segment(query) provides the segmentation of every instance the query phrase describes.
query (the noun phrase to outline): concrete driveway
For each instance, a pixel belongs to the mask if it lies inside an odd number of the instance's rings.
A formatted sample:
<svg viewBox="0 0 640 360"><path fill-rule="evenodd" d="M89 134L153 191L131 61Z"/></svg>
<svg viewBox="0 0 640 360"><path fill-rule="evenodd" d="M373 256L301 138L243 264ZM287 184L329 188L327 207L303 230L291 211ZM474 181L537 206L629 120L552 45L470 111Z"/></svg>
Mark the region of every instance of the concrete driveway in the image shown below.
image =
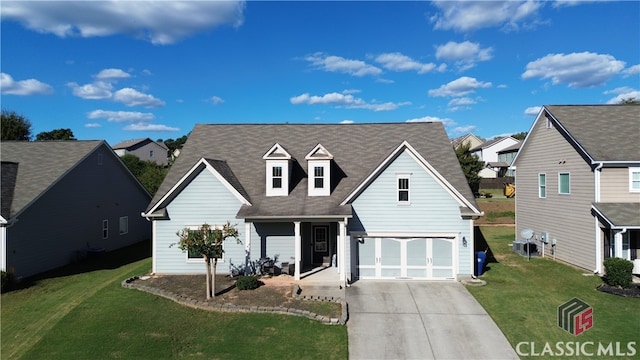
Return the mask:
<svg viewBox="0 0 640 360"><path fill-rule="evenodd" d="M348 327L349 359L519 359L503 334L486 312L464 287L459 282L393 281L358 281L345 290L349 313Z"/></svg>

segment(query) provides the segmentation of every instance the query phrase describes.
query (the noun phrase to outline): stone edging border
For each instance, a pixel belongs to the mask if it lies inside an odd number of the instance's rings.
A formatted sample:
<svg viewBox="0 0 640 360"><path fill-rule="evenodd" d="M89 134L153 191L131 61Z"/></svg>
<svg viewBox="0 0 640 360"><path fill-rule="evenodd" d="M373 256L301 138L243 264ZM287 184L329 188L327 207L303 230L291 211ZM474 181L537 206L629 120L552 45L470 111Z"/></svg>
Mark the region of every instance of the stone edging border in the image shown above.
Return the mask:
<svg viewBox="0 0 640 360"><path fill-rule="evenodd" d="M331 325L345 325L347 321L348 317L347 303L341 299L314 297L309 298L298 295L293 296L297 299L309 301L332 301L341 304L342 310L341 318L332 318L316 314L310 311L291 308L279 307L253 306L247 306L228 304L212 304L176 294L171 292L153 287L140 284L136 281L139 277L135 276L130 278L123 280L121 284L123 288L135 289L163 297L178 303L192 308L211 311L230 312L270 313L306 317L310 319L319 321L324 324Z"/></svg>

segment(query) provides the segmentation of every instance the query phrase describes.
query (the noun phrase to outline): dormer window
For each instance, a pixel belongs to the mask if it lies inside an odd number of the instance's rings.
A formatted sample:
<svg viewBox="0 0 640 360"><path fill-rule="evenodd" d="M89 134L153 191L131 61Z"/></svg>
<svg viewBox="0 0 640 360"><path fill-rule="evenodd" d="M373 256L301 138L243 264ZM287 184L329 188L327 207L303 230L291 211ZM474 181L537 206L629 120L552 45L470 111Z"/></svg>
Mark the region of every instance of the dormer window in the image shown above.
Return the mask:
<svg viewBox="0 0 640 360"><path fill-rule="evenodd" d="M289 188L290 167L291 155L280 145L276 143L263 157L266 162L265 167L266 189L266 196L288 196Z"/></svg>
<svg viewBox="0 0 640 360"><path fill-rule="evenodd" d="M330 196L331 174L331 161L333 158L332 154L327 151L320 143L314 149L305 156L308 164L308 172L309 176L308 187L308 196Z"/></svg>

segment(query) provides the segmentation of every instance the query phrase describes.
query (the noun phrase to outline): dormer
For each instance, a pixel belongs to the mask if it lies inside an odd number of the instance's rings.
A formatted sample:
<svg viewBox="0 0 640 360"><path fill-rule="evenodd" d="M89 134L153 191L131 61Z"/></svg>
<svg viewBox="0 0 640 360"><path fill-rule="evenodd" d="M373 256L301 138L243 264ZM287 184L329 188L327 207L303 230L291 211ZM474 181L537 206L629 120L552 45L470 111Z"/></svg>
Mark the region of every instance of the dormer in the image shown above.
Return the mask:
<svg viewBox="0 0 640 360"><path fill-rule="evenodd" d="M276 143L271 149L264 154L263 159L265 160L266 196L288 196L289 190L290 168L291 156L280 144Z"/></svg>
<svg viewBox="0 0 640 360"><path fill-rule="evenodd" d="M333 155L320 144L317 144L305 157L308 167L308 196L330 196L331 180L331 160L333 159Z"/></svg>

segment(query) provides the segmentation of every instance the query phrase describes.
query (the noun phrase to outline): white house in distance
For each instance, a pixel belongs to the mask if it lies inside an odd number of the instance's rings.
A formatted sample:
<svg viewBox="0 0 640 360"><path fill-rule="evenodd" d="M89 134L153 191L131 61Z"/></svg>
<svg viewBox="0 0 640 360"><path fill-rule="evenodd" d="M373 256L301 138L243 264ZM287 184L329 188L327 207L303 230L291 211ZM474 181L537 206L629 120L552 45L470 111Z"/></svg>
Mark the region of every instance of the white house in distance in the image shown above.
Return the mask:
<svg viewBox="0 0 640 360"><path fill-rule="evenodd" d="M266 257L293 264L293 279L298 280L309 270L319 268L335 257L335 280L342 284L359 279L428 279L455 280L472 276L475 268L474 237L474 220L481 214L441 122L428 123L356 124L209 124L196 126L143 216L152 221L153 272L159 274L194 274L203 272L202 259L169 245L177 241L176 231L205 224L212 225L237 224L242 245L229 238L224 245L224 258L219 261L217 271L228 274L231 264L242 265L249 259L254 260Z"/></svg>
<svg viewBox="0 0 640 360"><path fill-rule="evenodd" d="M520 143L520 141L510 136L496 138L488 141L487 141L480 145L470 149L470 153L478 156L479 160L485 162L485 168L480 171L478 175L483 178L495 178L499 176L503 167L505 172L509 165L504 162L501 163L499 159L499 152Z"/></svg>

